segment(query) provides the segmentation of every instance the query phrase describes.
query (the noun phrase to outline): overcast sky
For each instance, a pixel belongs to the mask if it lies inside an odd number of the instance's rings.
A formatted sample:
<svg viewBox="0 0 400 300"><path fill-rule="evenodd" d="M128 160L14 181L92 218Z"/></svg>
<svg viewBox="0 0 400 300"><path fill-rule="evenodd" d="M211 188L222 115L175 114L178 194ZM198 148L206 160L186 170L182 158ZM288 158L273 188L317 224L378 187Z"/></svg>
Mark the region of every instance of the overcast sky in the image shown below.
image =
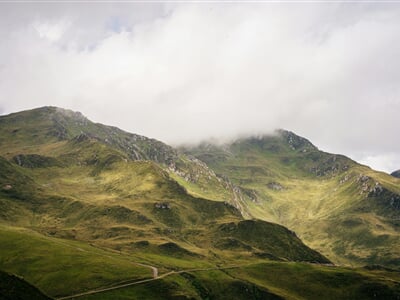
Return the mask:
<svg viewBox="0 0 400 300"><path fill-rule="evenodd" d="M376 169L390 172L400 168L399 114L400 110L400 3L192 3L188 4L154 3L54 3L0 3L0 115L46 105L58 106L80 111L91 120L120 127L125 130L155 138L171 144L194 142L209 138L228 139L239 135L268 133L277 128L288 129L309 139L322 150L347 155Z"/></svg>

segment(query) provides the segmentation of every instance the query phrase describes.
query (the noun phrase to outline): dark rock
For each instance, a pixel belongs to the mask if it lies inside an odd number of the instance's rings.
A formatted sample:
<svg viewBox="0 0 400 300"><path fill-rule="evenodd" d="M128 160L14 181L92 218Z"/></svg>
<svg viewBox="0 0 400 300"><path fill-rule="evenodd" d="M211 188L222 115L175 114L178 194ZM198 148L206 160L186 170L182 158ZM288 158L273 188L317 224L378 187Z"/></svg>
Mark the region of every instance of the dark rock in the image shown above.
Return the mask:
<svg viewBox="0 0 400 300"><path fill-rule="evenodd" d="M284 188L280 183L276 182L271 182L267 184L267 187L272 190L280 191L284 189Z"/></svg>
<svg viewBox="0 0 400 300"><path fill-rule="evenodd" d="M170 204L167 202L163 202L159 203L155 203L154 206L155 208L160 209L171 209Z"/></svg>
<svg viewBox="0 0 400 300"><path fill-rule="evenodd" d="M400 169L398 170L391 173L391 174L393 177L400 178Z"/></svg>

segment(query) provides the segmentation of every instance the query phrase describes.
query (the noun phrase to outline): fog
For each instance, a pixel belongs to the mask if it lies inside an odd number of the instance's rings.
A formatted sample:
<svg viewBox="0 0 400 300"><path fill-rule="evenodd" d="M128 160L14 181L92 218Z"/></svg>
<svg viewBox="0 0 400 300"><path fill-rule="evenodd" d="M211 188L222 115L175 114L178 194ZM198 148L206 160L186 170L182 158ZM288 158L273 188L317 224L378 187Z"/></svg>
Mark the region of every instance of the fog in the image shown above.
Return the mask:
<svg viewBox="0 0 400 300"><path fill-rule="evenodd" d="M400 142L397 125L400 111L400 5L393 3L194 3L187 4L136 3L0 3L0 115L46 105L51 105L80 111L91 120L120 127L125 130L159 139L169 144L194 143L207 139L225 140L244 135L269 133L278 128L284 128L307 138L322 150L346 155L379 170L390 172L400 168Z"/></svg>

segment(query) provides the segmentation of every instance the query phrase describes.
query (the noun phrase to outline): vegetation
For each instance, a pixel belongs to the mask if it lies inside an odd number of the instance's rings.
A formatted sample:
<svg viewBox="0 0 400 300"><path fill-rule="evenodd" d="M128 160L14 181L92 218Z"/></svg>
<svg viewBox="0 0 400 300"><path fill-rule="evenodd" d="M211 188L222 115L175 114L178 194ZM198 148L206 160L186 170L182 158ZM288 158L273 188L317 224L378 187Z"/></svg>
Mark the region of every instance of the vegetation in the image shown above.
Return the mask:
<svg viewBox="0 0 400 300"><path fill-rule="evenodd" d="M229 144L220 146L205 144L190 148L182 149L185 153L192 155L205 162L216 174L223 174L233 182L242 193L242 202L249 216L260 219L281 224L296 232L306 244L322 253L335 263L353 266L361 266L367 264L380 264L399 268L400 240L398 219L400 215L400 190L399 180L386 174L374 171L343 156L321 152L307 140L287 131L279 131L273 135L242 139Z"/></svg>
<svg viewBox="0 0 400 300"><path fill-rule="evenodd" d="M44 236L26 229L2 226L0 230L0 242L2 246L2 252L0 258L0 269L5 270L10 273L19 275L48 294L54 297L66 295L124 280L132 280L142 278L150 278L152 274L150 269L136 264L128 258L122 257L116 253L99 249L84 243L49 237Z"/></svg>
<svg viewBox="0 0 400 300"><path fill-rule="evenodd" d="M400 201L398 179L375 172L346 158L320 152L310 142L291 133L282 131L276 136L240 140L228 146L203 145L180 152L158 141L125 132L113 127L93 123L78 113L50 107L0 117L0 269L23 278L50 296L57 298L81 294L80 299L130 299L135 298L158 299L302 299L306 298L367 299L376 295L395 300L400 294L398 272L385 268L351 269L332 267L331 262L359 265L367 263L399 267L398 209ZM3 299L13 298L11 281L7 281Z"/></svg>

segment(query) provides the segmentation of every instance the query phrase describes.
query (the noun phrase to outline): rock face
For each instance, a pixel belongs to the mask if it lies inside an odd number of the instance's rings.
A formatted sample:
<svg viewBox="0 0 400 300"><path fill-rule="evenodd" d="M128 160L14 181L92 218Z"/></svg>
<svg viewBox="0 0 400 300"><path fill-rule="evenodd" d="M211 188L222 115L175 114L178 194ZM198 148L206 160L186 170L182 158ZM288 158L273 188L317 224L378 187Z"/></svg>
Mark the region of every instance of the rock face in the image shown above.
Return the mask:
<svg viewBox="0 0 400 300"><path fill-rule="evenodd" d="M297 135L292 132L285 130L280 129L275 132L280 135L286 142L292 150L301 150L304 152L315 150L317 150L317 149L311 142L304 138Z"/></svg>
<svg viewBox="0 0 400 300"><path fill-rule="evenodd" d="M393 172L390 174L394 177L400 178L400 168L399 170Z"/></svg>

